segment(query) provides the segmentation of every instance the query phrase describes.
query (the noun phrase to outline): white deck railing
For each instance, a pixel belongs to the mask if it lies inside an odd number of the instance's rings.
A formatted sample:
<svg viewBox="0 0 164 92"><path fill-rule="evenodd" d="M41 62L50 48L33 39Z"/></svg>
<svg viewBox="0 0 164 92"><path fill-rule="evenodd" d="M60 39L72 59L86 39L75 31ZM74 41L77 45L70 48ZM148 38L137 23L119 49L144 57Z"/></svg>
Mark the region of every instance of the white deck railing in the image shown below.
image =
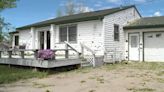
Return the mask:
<svg viewBox="0 0 164 92"><path fill-rule="evenodd" d="M94 68L96 65L95 63L96 59L96 54L95 56L96 52L91 49L87 46L85 44L81 43L81 52L83 58L84 56L84 49L85 49L90 52L91 52L92 56L93 57L89 57L91 58L89 62L93 65Z"/></svg>

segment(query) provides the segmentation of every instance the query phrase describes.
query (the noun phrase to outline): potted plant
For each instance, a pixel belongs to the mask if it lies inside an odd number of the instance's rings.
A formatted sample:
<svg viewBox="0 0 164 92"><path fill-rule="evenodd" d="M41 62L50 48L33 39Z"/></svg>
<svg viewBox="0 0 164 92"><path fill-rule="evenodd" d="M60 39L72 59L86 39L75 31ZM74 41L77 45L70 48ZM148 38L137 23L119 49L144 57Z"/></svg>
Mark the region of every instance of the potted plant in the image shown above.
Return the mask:
<svg viewBox="0 0 164 92"><path fill-rule="evenodd" d="M54 58L55 54L52 50L48 49L46 50L39 50L38 53L38 58L42 60L52 60Z"/></svg>

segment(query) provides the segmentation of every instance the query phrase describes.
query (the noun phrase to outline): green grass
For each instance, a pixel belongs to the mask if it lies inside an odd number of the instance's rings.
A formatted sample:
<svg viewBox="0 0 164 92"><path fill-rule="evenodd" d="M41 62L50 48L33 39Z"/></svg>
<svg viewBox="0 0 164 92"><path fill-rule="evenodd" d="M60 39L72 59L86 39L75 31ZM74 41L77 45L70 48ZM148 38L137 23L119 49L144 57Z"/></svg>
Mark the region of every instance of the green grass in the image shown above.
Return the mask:
<svg viewBox="0 0 164 92"><path fill-rule="evenodd" d="M157 62L159 63L155 62L144 62L140 63L131 63L127 65L131 68L143 70L160 70L164 69L164 63Z"/></svg>
<svg viewBox="0 0 164 92"><path fill-rule="evenodd" d="M0 65L0 84L9 83L23 79L34 78L42 78L47 76L49 74L46 72L40 72L32 71L32 69L26 69L11 67L10 69L8 66L4 66Z"/></svg>
<svg viewBox="0 0 164 92"><path fill-rule="evenodd" d="M133 62L129 63L125 64L127 63L121 63L115 64L107 65L104 67L108 70L123 69L130 68L128 69L132 69L147 70L156 70L154 71L159 70L160 70L164 69L164 63L160 63L146 62L140 62L142 63L138 62ZM162 75L164 73L162 72L158 75Z"/></svg>
<svg viewBox="0 0 164 92"><path fill-rule="evenodd" d="M34 78L41 78L45 77L50 73L46 72L35 72L31 69L26 69L11 67L10 69L8 66L4 66L0 65L0 84L9 83L23 79ZM128 63L126 63L122 62L124 63L112 64L107 65L100 67L99 67L95 69L106 69L108 71L115 70L119 69L117 70L128 69L126 68L130 69L147 70L157 71L156 72L156 74L159 76L163 76L164 72L163 71L164 67L164 63L152 63L148 62L136 63L138 62L132 63L134 62ZM93 70L96 68L81 68L79 69L77 69L72 71L62 72L64 74L77 73L89 73ZM103 79L100 78L100 79L97 80L103 83ZM95 77L91 77L88 79L96 79ZM163 83L163 80L159 79L157 80Z"/></svg>

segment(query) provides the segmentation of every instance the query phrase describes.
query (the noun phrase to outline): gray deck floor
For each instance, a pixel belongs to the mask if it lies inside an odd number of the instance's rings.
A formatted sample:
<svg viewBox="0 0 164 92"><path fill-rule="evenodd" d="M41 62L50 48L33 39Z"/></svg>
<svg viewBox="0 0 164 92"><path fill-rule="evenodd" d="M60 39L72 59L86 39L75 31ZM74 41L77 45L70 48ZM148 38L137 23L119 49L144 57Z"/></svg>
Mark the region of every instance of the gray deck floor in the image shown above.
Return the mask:
<svg viewBox="0 0 164 92"><path fill-rule="evenodd" d="M52 68L65 66L76 65L80 65L81 63L80 59L63 59L49 60L39 60L28 58L24 59L18 58L0 58L0 64L8 64L13 65L28 66L33 67L48 68Z"/></svg>

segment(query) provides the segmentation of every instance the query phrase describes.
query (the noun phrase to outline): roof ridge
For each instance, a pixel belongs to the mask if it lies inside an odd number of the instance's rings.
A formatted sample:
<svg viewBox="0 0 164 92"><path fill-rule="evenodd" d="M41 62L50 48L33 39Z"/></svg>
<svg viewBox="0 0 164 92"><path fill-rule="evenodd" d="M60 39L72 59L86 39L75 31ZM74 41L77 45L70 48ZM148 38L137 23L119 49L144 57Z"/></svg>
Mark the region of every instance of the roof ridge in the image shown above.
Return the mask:
<svg viewBox="0 0 164 92"><path fill-rule="evenodd" d="M74 16L75 15L84 14L97 12L105 11L119 8L121 9L122 8L126 8L135 7L135 5L130 5L126 6L122 6L116 7L105 9L98 10L87 12L74 14L73 15L69 15L61 16L62 17ZM60 18L61 17L56 17L56 18ZM54 18L54 19L55 19L55 18Z"/></svg>
<svg viewBox="0 0 164 92"><path fill-rule="evenodd" d="M127 6L123 6L117 7L106 9L99 10L95 11L82 13L70 15L63 16L54 18L41 21L37 22L27 25L16 28L17 29L21 29L28 28L34 26L32 27L44 25L46 24L47 25L51 23L55 23L58 24L64 22L62 23L66 23L63 21L67 21L67 22L71 20L71 21L76 20L76 22L81 20L82 22L82 18L84 22L85 21L88 19L89 20L93 20L98 18L102 18L104 16L108 14L112 14L123 10L125 10L136 6L134 5L129 5Z"/></svg>

